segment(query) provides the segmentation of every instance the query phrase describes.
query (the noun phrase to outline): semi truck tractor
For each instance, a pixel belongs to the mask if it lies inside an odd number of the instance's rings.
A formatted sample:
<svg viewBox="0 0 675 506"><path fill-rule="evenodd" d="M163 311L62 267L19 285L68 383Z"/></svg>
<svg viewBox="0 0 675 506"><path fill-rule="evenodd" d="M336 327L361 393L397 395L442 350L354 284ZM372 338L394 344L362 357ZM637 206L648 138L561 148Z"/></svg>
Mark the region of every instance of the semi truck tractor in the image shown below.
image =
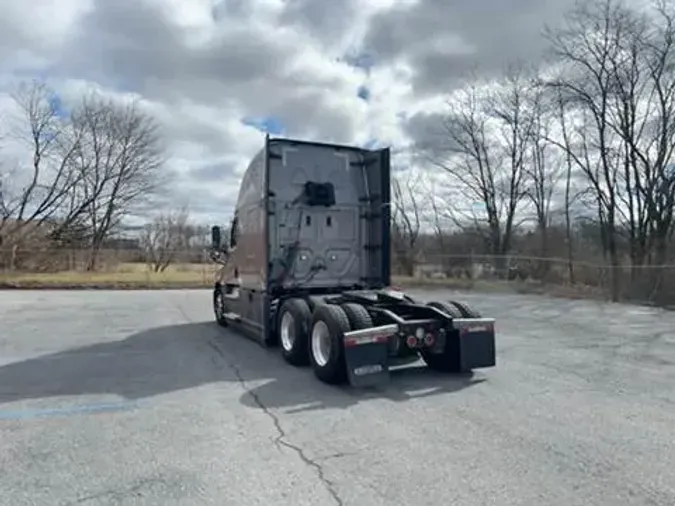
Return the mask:
<svg viewBox="0 0 675 506"><path fill-rule="evenodd" d="M219 264L213 289L213 309L217 323L250 337L267 347L278 347L284 360L294 366L311 366L318 380L331 384L348 383L355 386L375 385L389 380L390 367L406 360L422 360L432 369L446 374L496 366L494 318L485 318L466 304L456 301L422 301L391 287L390 218L390 148L372 150L356 147L265 136L264 145L250 163L242 179L235 211L227 235L217 225L211 228L211 258Z"/></svg>

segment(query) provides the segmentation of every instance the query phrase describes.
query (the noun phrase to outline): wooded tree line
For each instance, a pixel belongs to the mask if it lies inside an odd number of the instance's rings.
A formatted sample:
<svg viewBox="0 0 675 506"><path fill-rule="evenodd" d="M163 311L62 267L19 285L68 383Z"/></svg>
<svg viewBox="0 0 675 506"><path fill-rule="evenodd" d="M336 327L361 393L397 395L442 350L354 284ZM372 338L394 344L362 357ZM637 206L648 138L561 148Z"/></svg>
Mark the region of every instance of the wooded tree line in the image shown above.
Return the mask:
<svg viewBox="0 0 675 506"><path fill-rule="evenodd" d="M415 162L426 176L393 181L393 251L401 272L412 273L419 261L435 261L430 256L491 254L497 273L510 271L509 255L562 256L566 261L566 283L585 283L575 267L580 260L607 264L613 299L639 285L649 296L669 293L664 283L673 275L663 266L673 261L675 195L675 5L665 0L655 0L647 10L638 10L614 0L592 0L574 6L559 29L545 29L547 44L544 62L539 69L514 61L497 81L472 77L463 88L451 93L438 129L414 146ZM90 92L67 111L47 85L34 82L21 85L13 95L19 116L1 119L6 137L0 139L0 149L22 142L29 159L11 157L0 151L0 249L62 248L87 249L87 269L96 270L102 250L131 215L167 182L164 164L166 153L158 122L135 101L114 101ZM162 270L173 261L173 252L187 247L199 228L191 224L186 210L174 210L152 220L141 233L141 247L156 270ZM540 261L536 278L546 279L553 264Z"/></svg>
<svg viewBox="0 0 675 506"><path fill-rule="evenodd" d="M152 115L142 109L138 101L114 101L94 92L87 93L68 111L51 88L43 82L20 83L12 95L16 110L14 115L3 118L5 137L0 140L0 147L14 147L20 155L14 160L5 153L0 153L0 249L4 253L0 259L0 267L13 269L58 270L72 263L71 255L58 252L86 251L86 270L98 269L104 249L140 248L154 271L163 271L176 259L177 251L185 254L195 242L203 239L207 229L190 222L188 209L178 206L154 217L136 235L133 248L119 237L132 214L138 214L170 180L164 170L166 151L158 123Z"/></svg>
<svg viewBox="0 0 675 506"><path fill-rule="evenodd" d="M449 96L447 110L439 129L415 146L420 160L449 180L440 197L421 205L419 182L397 181L394 189L402 198L395 211L398 253L408 265L414 256L421 220L431 223L441 250L447 250L449 224L462 232L480 236L480 251L502 259L516 252L515 238L526 228L538 238L538 256L566 256L569 261L569 282L574 283L575 240L580 225L596 228L601 258L608 264L612 298L616 301L629 283L646 285L655 293L664 287L664 266L673 260L673 244L675 197L675 3L658 0L642 11L615 0L593 0L577 4L566 16L562 27L544 30L548 45L543 66L535 69L514 61L497 83L473 79L465 87ZM565 239L551 250L551 236L562 231ZM631 274L625 276L626 263Z"/></svg>
<svg viewBox="0 0 675 506"><path fill-rule="evenodd" d="M137 205L147 200L163 181L164 151L158 125L150 115L144 113L137 102L117 102L89 92L71 110L65 110L57 95L43 82L22 83L12 95L17 114L2 118L5 136L1 141L6 151L0 159L0 234L3 248L43 248L48 243L50 247L87 247L89 251L88 269L95 270L100 252L106 241L114 234ZM9 147L21 152L13 158L7 152Z"/></svg>

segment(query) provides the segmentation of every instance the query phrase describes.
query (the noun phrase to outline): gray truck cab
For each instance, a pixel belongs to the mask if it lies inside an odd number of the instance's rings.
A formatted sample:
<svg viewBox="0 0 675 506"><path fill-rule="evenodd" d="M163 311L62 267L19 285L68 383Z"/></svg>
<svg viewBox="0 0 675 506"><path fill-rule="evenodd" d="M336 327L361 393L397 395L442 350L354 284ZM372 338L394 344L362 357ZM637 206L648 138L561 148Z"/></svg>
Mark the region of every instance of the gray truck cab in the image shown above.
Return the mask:
<svg viewBox="0 0 675 506"><path fill-rule="evenodd" d="M237 311L241 323L253 329L263 329L264 296L281 296L291 293L333 293L348 289L375 289L387 286L390 282L389 257L389 150L364 150L359 148L279 139L267 139L264 148L254 156L242 180L227 244L221 244L219 249L227 258L227 264L220 270L217 282L223 285L237 285L239 294L254 303Z"/></svg>
<svg viewBox="0 0 675 506"><path fill-rule="evenodd" d="M266 137L264 146L253 158L242 179L228 241L222 241L219 227L212 229L213 259L223 265L216 276L213 298L216 319L222 326L233 325L266 345L281 344L282 354L288 362L298 365L311 361L319 377L325 381L337 382L345 368L336 364L352 354L352 364L375 360L380 362L378 372L387 371L382 364L392 351L417 355L420 351L414 346L393 346L391 342L404 343L411 331L422 332L422 342L431 343L426 334L442 330L439 322L450 319L448 312L465 319L470 313L446 307L445 311L414 303L411 297L386 290L390 283L390 149L370 150L357 147ZM318 358L319 348L312 349L310 335L318 314L326 328L332 327L332 335L325 339L333 348L333 362L322 367ZM344 353L342 345L355 339L376 348L360 347L360 355L354 358L354 349ZM412 330L402 317L395 315L398 310L418 317L419 326ZM473 360L475 364L491 362L489 356ZM379 358L366 357L368 349L375 350ZM356 366L349 369L354 384Z"/></svg>

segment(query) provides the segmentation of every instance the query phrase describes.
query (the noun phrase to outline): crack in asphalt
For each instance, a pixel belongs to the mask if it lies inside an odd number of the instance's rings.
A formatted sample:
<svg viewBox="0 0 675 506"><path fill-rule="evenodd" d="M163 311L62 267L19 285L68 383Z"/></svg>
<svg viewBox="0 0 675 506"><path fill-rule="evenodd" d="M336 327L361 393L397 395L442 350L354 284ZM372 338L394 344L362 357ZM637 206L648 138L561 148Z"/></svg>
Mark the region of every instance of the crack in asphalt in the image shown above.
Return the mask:
<svg viewBox="0 0 675 506"><path fill-rule="evenodd" d="M277 433L277 437L273 440L276 447L284 446L294 452L301 460L306 465L312 468L316 471L317 476L324 486L329 494L338 506L343 506L344 502L336 490L336 485L326 477L324 467L313 459L307 456L302 448L288 441L286 433L282 427L279 417L274 413L265 405L257 394L250 389L238 366L228 359L227 354L218 346L214 340L207 340L208 344L223 360L234 373L240 385L264 414L270 418ZM181 314L188 322L193 322L180 305L174 305Z"/></svg>
<svg viewBox="0 0 675 506"><path fill-rule="evenodd" d="M150 477L141 480L134 485L125 489L108 489L85 496L83 496L68 504L73 505L86 503L92 501L96 501L100 499L109 498L116 501L120 501L129 496L142 497L144 488L158 484L166 485L166 480L156 477Z"/></svg>
<svg viewBox="0 0 675 506"><path fill-rule="evenodd" d="M320 481L338 506L343 506L344 502L336 490L336 485L326 477L324 467L314 459L306 455L305 451L300 447L288 441L286 433L282 427L279 417L267 407L257 394L250 389L238 366L230 361L225 354L214 341L209 341L209 346L221 357L234 373L238 382L245 391L253 400L263 413L271 419L277 433L274 443L277 447L284 447L289 449L295 453L302 461L306 465L314 469Z"/></svg>
<svg viewBox="0 0 675 506"><path fill-rule="evenodd" d="M337 452L335 453L320 457L321 458L317 460L325 461L344 458L351 456L354 456L359 455L359 452Z"/></svg>

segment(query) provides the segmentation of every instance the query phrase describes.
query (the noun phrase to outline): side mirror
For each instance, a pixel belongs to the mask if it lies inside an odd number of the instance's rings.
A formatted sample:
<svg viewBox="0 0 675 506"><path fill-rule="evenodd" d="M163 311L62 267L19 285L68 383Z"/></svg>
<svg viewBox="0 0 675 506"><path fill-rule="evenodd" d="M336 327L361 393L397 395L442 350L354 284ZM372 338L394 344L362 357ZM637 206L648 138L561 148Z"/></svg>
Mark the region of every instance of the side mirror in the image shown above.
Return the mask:
<svg viewBox="0 0 675 506"><path fill-rule="evenodd" d="M212 249L217 250L219 250L221 246L221 230L219 226L213 226L211 229L211 241Z"/></svg>

